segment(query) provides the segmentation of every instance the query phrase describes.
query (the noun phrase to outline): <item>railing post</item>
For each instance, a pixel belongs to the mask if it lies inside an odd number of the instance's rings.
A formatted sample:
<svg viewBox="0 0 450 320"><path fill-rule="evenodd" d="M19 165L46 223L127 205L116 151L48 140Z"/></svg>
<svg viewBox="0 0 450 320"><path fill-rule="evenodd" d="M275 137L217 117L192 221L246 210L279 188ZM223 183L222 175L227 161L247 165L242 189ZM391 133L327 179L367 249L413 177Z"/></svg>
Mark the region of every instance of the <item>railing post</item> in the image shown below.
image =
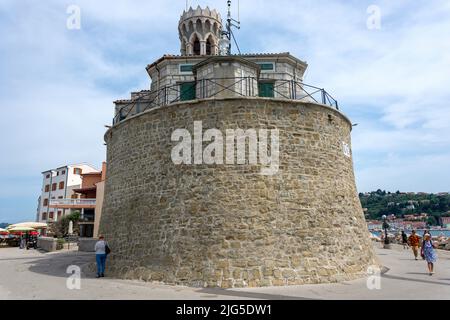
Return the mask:
<svg viewBox="0 0 450 320"><path fill-rule="evenodd" d="M165 85L163 92L164 97L163 104L163 105L167 105L168 101L167 87Z"/></svg>
<svg viewBox="0 0 450 320"><path fill-rule="evenodd" d="M139 97L135 105L136 106L135 110L136 108L136 114L140 113L140 106Z"/></svg>
<svg viewBox="0 0 450 320"><path fill-rule="evenodd" d="M294 80L291 80L290 83L291 99L295 100L295 93Z"/></svg>
<svg viewBox="0 0 450 320"><path fill-rule="evenodd" d="M254 92L255 82L254 84L255 79L253 76L251 79L251 95L254 96L255 96L255 90Z"/></svg>
<svg viewBox="0 0 450 320"><path fill-rule="evenodd" d="M321 89L322 97L322 104L324 104L325 106L326 102L325 90L323 88Z"/></svg>
<svg viewBox="0 0 450 320"><path fill-rule="evenodd" d="M200 80L202 81L202 97L203 99L206 98L206 92L205 83L205 79Z"/></svg>

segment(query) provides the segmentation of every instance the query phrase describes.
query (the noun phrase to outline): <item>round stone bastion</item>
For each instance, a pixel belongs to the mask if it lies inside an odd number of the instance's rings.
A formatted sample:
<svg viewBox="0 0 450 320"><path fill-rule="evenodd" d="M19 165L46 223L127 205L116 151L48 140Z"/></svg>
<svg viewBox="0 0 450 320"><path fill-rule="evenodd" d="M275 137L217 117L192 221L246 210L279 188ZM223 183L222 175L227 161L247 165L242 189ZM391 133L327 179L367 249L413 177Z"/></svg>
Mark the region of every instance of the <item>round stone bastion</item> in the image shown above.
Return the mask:
<svg viewBox="0 0 450 320"><path fill-rule="evenodd" d="M350 145L351 122L339 111L321 104L269 98L246 98L209 99L181 102L152 109L128 118L110 128L105 135L107 146L107 174L100 230L113 250L107 262L107 274L126 279L135 279L201 287L237 287L276 286L345 281L365 276L370 265L380 266L374 253L355 184ZM203 134L207 129L218 129L224 136L228 129L278 130L279 142L279 168L274 174L262 174L263 163L251 163L237 164L173 163L172 150L179 142L172 139L175 129L186 129L191 133L194 146L194 122L201 121ZM276 144L268 139L267 149ZM211 142L203 142L203 150Z"/></svg>

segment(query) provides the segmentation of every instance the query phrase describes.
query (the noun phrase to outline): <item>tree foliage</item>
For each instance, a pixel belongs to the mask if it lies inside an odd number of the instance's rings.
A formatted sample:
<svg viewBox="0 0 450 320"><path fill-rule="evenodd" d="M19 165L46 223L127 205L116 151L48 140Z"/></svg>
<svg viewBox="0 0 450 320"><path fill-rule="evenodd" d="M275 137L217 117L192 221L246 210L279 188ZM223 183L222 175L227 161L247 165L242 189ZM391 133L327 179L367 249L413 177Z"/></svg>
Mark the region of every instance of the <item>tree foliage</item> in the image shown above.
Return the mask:
<svg viewBox="0 0 450 320"><path fill-rule="evenodd" d="M429 217L427 222L431 225L438 225L440 216L446 216L450 215L450 195L446 194L441 195L433 194L404 193L397 191L394 193L384 191L386 190L377 189L379 190L364 194L359 192L359 197L363 208L367 208L366 215L368 219L380 219L382 215L389 215L393 214L398 217L402 217L406 214L414 214L427 213Z"/></svg>
<svg viewBox="0 0 450 320"><path fill-rule="evenodd" d="M73 223L73 233L78 235L79 231L79 227L78 222L80 219L80 215L81 215L79 211L74 211L74 212L61 218L58 221L51 224L50 229L51 233L55 235L59 238L60 238L64 237L68 235L69 227L69 222L72 221Z"/></svg>

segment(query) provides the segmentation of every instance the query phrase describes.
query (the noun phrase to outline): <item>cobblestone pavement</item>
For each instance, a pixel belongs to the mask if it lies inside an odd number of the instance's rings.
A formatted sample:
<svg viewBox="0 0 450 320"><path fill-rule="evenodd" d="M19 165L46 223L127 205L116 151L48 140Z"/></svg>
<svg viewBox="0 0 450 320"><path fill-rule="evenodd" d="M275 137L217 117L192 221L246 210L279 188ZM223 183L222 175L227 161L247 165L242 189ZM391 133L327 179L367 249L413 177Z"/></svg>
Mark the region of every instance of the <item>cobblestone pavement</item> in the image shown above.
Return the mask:
<svg viewBox="0 0 450 320"><path fill-rule="evenodd" d="M62 251L51 253L44 253L33 250L21 250L17 248L0 248L0 299L207 299L370 299L450 299L450 252L439 250L435 273L432 277L427 274L426 264L423 260L415 261L410 250L404 250L396 244L392 250L381 249L379 244L375 244L375 250L381 261L389 270L381 276L380 289L368 290L366 278L337 284L329 284L277 287L220 289L212 288L195 288L107 278L96 279L92 273L81 272L80 289L67 289L67 280L70 275L66 271L69 265L85 266L94 261L94 255L90 253L83 253L76 251Z"/></svg>

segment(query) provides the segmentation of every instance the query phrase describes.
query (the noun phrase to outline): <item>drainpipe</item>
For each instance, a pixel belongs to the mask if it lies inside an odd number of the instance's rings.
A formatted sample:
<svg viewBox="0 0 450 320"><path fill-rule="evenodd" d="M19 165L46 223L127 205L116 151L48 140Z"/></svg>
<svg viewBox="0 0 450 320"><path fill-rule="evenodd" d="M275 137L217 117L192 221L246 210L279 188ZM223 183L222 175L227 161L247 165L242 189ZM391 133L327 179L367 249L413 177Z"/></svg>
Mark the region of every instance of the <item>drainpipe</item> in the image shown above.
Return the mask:
<svg viewBox="0 0 450 320"><path fill-rule="evenodd" d="M158 64L155 64L155 69L156 69L158 74L157 79L157 89L158 101L160 104L159 98L160 100L159 96L160 84L160 71L158 67Z"/></svg>
<svg viewBox="0 0 450 320"><path fill-rule="evenodd" d="M64 199L66 199L67 195L67 187L69 172L69 168L70 167L66 166L66 179L65 184ZM63 209L62 216L65 216L65 209Z"/></svg>
<svg viewBox="0 0 450 320"><path fill-rule="evenodd" d="M295 62L294 73L294 81L292 85L292 91L293 89L292 95L293 93L293 98L295 99L297 98L296 91L296 82L297 84L296 72L298 64L298 61Z"/></svg>
<svg viewBox="0 0 450 320"><path fill-rule="evenodd" d="M49 218L49 206L51 199L52 186L53 170L50 170L50 179L49 190L49 194L47 206L47 219L46 219L48 222Z"/></svg>

